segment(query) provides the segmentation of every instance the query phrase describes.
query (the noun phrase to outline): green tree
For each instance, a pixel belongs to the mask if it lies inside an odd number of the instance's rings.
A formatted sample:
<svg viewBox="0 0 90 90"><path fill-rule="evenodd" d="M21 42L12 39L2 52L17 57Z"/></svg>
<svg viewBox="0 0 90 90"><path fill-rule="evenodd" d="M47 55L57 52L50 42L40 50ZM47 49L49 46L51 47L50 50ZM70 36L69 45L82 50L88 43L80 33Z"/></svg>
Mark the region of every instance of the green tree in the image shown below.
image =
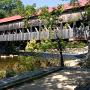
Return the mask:
<svg viewBox="0 0 90 90"><path fill-rule="evenodd" d="M52 25L52 21L53 19L51 14L48 10L48 7L45 6L45 7L40 8L41 12L39 18L44 24L46 28L50 28Z"/></svg>
<svg viewBox="0 0 90 90"><path fill-rule="evenodd" d="M39 17L44 23L44 25L48 28L46 29L52 30L52 27L56 27L57 21L59 21L59 20L58 16L61 15L62 11L63 13L63 9L61 5L58 5L57 9L55 9L51 12L49 12L48 7L45 7L41 8L41 13ZM59 39L56 33L57 39L58 40L56 40L58 44L59 52L60 50L61 62L61 66L64 67L64 64L62 52L62 46L60 38ZM45 44L44 45L46 48ZM50 32L51 32L51 31L50 30Z"/></svg>
<svg viewBox="0 0 90 90"><path fill-rule="evenodd" d="M24 11L23 16L25 19L24 20L25 26L26 28L30 26L30 24L28 22L29 18L34 15L36 15L36 4L32 4L34 5L28 5L24 7Z"/></svg>
<svg viewBox="0 0 90 90"><path fill-rule="evenodd" d="M36 11L36 6L34 5L27 5L25 8L24 16L27 18L31 17L31 16L35 15Z"/></svg>
<svg viewBox="0 0 90 90"><path fill-rule="evenodd" d="M0 0L0 16L1 18L5 17L19 14L23 11L24 11L23 8L24 10L24 6L22 2L20 1L22 0ZM5 12L5 13L4 14L4 12Z"/></svg>
<svg viewBox="0 0 90 90"><path fill-rule="evenodd" d="M5 12L6 11L0 10L0 18L2 18L6 17Z"/></svg>
<svg viewBox="0 0 90 90"><path fill-rule="evenodd" d="M21 1L19 0L15 0L15 8L11 10L13 11L11 11L13 15L17 14L15 15L21 15L21 17L24 13L24 7L25 7Z"/></svg>
<svg viewBox="0 0 90 90"><path fill-rule="evenodd" d="M63 12L63 9L61 5L58 5L57 9L53 9L53 11L51 12L49 12L48 7L45 6L45 7L40 8L41 12L39 18L39 19L43 21L45 26L47 27L45 28L52 29L52 27L56 24L56 20L58 20L58 16Z"/></svg>

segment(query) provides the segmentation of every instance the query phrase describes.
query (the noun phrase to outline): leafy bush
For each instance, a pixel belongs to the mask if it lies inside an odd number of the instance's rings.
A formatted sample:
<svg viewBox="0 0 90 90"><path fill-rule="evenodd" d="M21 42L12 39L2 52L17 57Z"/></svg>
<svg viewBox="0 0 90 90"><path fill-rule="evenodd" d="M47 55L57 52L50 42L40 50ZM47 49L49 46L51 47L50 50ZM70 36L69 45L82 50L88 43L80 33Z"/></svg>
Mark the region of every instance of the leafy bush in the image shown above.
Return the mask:
<svg viewBox="0 0 90 90"><path fill-rule="evenodd" d="M33 51L36 47L36 41L34 40L29 40L31 41L27 42L27 45L25 49L27 51Z"/></svg>
<svg viewBox="0 0 90 90"><path fill-rule="evenodd" d="M86 43L79 41L75 42L69 42L66 44L66 48L82 48L86 46Z"/></svg>
<svg viewBox="0 0 90 90"><path fill-rule="evenodd" d="M43 40L42 42L41 40L40 49L45 52L45 50L46 52L48 48L49 50L52 46L52 45L51 41L47 40Z"/></svg>
<svg viewBox="0 0 90 90"><path fill-rule="evenodd" d="M23 71L29 71L27 70L32 71L38 69L47 67L52 66L58 66L60 62L60 60L56 59L52 59L54 58L50 59L44 58L37 56L39 57L33 56L27 56L29 57L25 56L20 56L20 64L23 68L22 72Z"/></svg>
<svg viewBox="0 0 90 90"><path fill-rule="evenodd" d="M6 76L6 71L0 71L0 79L7 77Z"/></svg>
<svg viewBox="0 0 90 90"><path fill-rule="evenodd" d="M42 40L42 41L38 43L37 44L35 40L31 40L30 42L27 42L27 45L25 49L27 51L33 51L37 50L44 51L45 52L49 50L47 49L58 49L58 45L57 41L47 40ZM66 46L64 41L63 40L61 41L62 47L62 48L66 48L64 47Z"/></svg>
<svg viewBox="0 0 90 90"><path fill-rule="evenodd" d="M7 68L6 73L6 77L14 77L12 76L16 75L16 73L13 69L9 68Z"/></svg>

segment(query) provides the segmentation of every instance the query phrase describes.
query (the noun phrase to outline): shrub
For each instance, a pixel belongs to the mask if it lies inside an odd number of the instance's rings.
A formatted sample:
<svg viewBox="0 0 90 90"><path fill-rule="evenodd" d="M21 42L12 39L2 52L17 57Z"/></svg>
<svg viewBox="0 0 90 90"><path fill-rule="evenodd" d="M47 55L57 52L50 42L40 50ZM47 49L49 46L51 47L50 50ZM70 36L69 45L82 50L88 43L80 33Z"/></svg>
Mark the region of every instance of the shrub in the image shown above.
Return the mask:
<svg viewBox="0 0 90 90"><path fill-rule="evenodd" d="M59 62L61 62L57 59L51 58L53 59L49 59L37 56L27 56L29 57L25 56L20 56L20 64L22 65L23 69L23 71L32 71L38 69L47 67L51 66L55 66L59 65Z"/></svg>
<svg viewBox="0 0 90 90"><path fill-rule="evenodd" d="M43 40L42 42L41 40L40 49L45 52L46 50L51 48L52 46L51 41L49 40Z"/></svg>
<svg viewBox="0 0 90 90"><path fill-rule="evenodd" d="M9 68L7 68L6 73L6 77L14 77L12 76L16 75L16 73L13 69Z"/></svg>
<svg viewBox="0 0 90 90"><path fill-rule="evenodd" d="M6 76L6 71L0 71L0 79L7 77Z"/></svg>
<svg viewBox="0 0 90 90"><path fill-rule="evenodd" d="M27 51L38 51L36 50L44 51L45 52L49 50L47 49L57 49L58 48L58 44L57 41L47 40L42 40L42 41L38 43L37 44L35 40L31 40L30 42L27 42L27 45L25 49ZM64 41L63 40L61 41L62 47L62 48L66 48L64 47L66 46Z"/></svg>
<svg viewBox="0 0 90 90"><path fill-rule="evenodd" d="M36 41L35 40L31 40L28 42L27 43L25 50L28 51L33 51L36 47Z"/></svg>
<svg viewBox="0 0 90 90"><path fill-rule="evenodd" d="M66 44L66 48L82 48L86 46L87 45L83 42L79 41L75 42L69 42Z"/></svg>

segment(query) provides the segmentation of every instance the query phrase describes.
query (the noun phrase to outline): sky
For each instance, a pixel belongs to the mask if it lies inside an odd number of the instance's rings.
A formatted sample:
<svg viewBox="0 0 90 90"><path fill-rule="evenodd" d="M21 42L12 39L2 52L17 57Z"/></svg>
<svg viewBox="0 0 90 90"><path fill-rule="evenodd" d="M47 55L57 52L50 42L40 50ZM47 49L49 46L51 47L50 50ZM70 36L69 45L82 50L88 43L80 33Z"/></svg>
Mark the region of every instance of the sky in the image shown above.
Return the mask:
<svg viewBox="0 0 90 90"><path fill-rule="evenodd" d="M22 0L22 1L25 5L29 4L27 5L33 5L31 4L36 3L37 8L40 7L45 6L54 7L52 6L57 6L59 4L68 3L70 1L68 0Z"/></svg>

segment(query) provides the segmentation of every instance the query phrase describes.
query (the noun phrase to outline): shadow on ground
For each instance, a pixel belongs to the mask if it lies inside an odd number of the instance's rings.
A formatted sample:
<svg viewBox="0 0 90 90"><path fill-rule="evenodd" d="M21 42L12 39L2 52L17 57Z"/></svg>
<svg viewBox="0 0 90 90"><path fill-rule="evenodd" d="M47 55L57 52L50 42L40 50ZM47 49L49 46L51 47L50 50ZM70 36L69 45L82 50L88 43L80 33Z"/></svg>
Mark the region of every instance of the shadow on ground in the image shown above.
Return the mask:
<svg viewBox="0 0 90 90"><path fill-rule="evenodd" d="M90 90L88 89L84 89L83 88L79 89L81 88L78 86L83 85L83 84L87 79L90 83L90 70L83 70L79 68L80 69L69 68L64 70L63 70L52 74L40 79L33 81L35 82L29 83L25 83L22 85L18 87L11 89L12 90Z"/></svg>

